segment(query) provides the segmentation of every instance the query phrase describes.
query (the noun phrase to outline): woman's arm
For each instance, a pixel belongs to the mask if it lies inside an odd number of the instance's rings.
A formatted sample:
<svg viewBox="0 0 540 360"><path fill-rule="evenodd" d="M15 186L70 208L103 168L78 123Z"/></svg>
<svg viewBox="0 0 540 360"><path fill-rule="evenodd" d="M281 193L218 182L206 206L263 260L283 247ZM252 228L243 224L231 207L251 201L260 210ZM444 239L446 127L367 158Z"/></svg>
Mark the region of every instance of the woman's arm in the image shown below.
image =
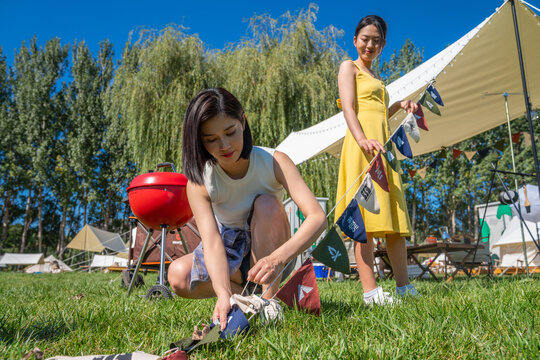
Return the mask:
<svg viewBox="0 0 540 360"><path fill-rule="evenodd" d="M197 226L200 233L203 245L203 251L205 263L214 291L217 297L217 302L214 311L213 320L219 317L222 331L225 327L228 313L230 309L230 304L229 300L232 294L230 283L230 278L229 269L224 246L219 232L206 188L202 185L196 185L189 182L186 189L190 206L197 222Z"/></svg>
<svg viewBox="0 0 540 360"><path fill-rule="evenodd" d="M362 129L354 108L355 100L355 67L352 61L346 61L341 64L338 75L338 86L342 109L349 129L352 135L358 144L363 150L372 155L379 150L385 151L383 147L378 140L372 139L367 139Z"/></svg>
<svg viewBox="0 0 540 360"><path fill-rule="evenodd" d="M321 207L313 194L302 178L297 168L287 155L275 150L274 157L274 170L276 178L284 187L291 196L292 199L297 205L306 218L295 234L287 241L266 257L259 260L248 273L248 280L258 283L265 283L273 277L275 268L279 268L285 265L292 259L310 246L322 232L326 225L326 217Z"/></svg>
<svg viewBox="0 0 540 360"><path fill-rule="evenodd" d="M409 113L418 111L418 104L410 100L403 100L401 101L396 102L389 107L388 118L392 117L400 108L403 109Z"/></svg>

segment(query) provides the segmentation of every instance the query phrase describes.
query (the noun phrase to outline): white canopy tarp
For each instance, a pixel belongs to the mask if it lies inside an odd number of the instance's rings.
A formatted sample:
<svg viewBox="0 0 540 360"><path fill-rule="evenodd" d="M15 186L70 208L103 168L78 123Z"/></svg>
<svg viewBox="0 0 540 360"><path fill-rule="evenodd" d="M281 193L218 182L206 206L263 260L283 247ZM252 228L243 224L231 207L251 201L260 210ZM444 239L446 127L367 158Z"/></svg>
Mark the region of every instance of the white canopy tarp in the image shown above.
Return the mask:
<svg viewBox="0 0 540 360"><path fill-rule="evenodd" d="M495 248L499 247L500 251L501 266L505 267L512 266L524 266L523 246L522 243L521 224L518 216L512 218L506 229L499 240L492 246ZM529 266L536 266L540 265L540 256L531 236L525 227L523 229L524 233L527 256L529 262ZM535 239L539 239L540 224L528 221L525 222Z"/></svg>
<svg viewBox="0 0 540 360"><path fill-rule="evenodd" d="M519 194L519 202L521 206L521 212L524 219L528 221L535 222L540 222L540 200L538 190L538 186L529 184L525 186L527 194L525 198L525 193L523 187L520 188L518 192ZM518 213L515 207L511 205L512 214L517 215ZM527 212L527 207L525 206L526 200L528 200L529 206Z"/></svg>
<svg viewBox="0 0 540 360"><path fill-rule="evenodd" d="M447 147L498 126L506 122L506 114L503 93L517 94L508 96L510 118L514 119L525 114L525 106L511 7L508 0L490 16L461 38L427 61L387 86L390 97L390 103L405 99L418 100L429 83L434 80L445 106L440 108L442 116L438 116L424 109L429 132L421 131L421 140L417 143L410 141L413 155L420 155ZM291 133L276 149L288 155L296 165L324 152L339 157L347 126L342 112L305 130ZM515 2L529 95L532 108L540 108L540 18L519 0ZM406 114L400 110L389 122L391 132L400 125Z"/></svg>
<svg viewBox="0 0 540 360"><path fill-rule="evenodd" d="M94 257L90 266L91 268L94 267L108 267L112 266L127 267L128 263L128 260L117 256L109 255L94 255Z"/></svg>
<svg viewBox="0 0 540 360"><path fill-rule="evenodd" d="M51 255L44 259L44 264L38 264L32 265L24 269L24 273L57 273L69 271L73 270L63 262L57 259L52 255Z"/></svg>
<svg viewBox="0 0 540 360"><path fill-rule="evenodd" d="M43 253L5 253L0 260L0 265L25 265L44 264L44 257Z"/></svg>

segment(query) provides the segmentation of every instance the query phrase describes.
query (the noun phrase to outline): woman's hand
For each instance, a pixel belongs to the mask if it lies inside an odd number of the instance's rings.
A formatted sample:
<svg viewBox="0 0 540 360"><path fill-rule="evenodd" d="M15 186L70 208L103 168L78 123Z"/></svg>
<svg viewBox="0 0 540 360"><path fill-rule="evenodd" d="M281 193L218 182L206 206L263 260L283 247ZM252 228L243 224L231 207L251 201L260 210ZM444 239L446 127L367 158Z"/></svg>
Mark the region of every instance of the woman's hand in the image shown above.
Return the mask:
<svg viewBox="0 0 540 360"><path fill-rule="evenodd" d="M417 111L418 109L418 105L417 103L410 100L404 100L400 102L400 107L409 113L413 113Z"/></svg>
<svg viewBox="0 0 540 360"><path fill-rule="evenodd" d="M363 139L358 142L358 144L362 150L363 150L369 154L369 155L374 156L376 152L380 150L384 153L386 152L384 148L381 143L377 140L373 139Z"/></svg>
<svg viewBox="0 0 540 360"><path fill-rule="evenodd" d="M221 328L221 332L225 329L227 325L227 317L229 312L231 308L230 303L230 297L226 296L218 296L216 304L214 309L213 316L212 320L214 321L218 318Z"/></svg>
<svg viewBox="0 0 540 360"><path fill-rule="evenodd" d="M270 282L281 268L282 262L277 259L271 255L269 255L260 259L249 271L247 280L259 284L266 284Z"/></svg>

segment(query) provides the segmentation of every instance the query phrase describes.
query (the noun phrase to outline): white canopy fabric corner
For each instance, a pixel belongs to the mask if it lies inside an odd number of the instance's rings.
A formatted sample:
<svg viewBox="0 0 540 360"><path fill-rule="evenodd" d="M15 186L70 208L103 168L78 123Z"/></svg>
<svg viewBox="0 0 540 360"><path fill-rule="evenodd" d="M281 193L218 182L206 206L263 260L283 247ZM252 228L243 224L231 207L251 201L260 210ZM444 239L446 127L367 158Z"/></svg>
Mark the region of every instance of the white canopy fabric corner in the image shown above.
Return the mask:
<svg viewBox="0 0 540 360"><path fill-rule="evenodd" d="M25 265L44 264L44 257L43 253L5 253L0 260L0 265Z"/></svg>
<svg viewBox="0 0 540 360"><path fill-rule="evenodd" d="M94 252L100 252L107 249L117 252L127 252L127 249L119 234L101 230L90 225L85 225L83 228L66 247L69 248Z"/></svg>
<svg viewBox="0 0 540 360"><path fill-rule="evenodd" d="M442 116L438 116L425 109L424 112L430 132L421 131L421 140L417 143L411 141L411 148L414 155L420 155L447 147L507 122L503 93L516 94L508 96L510 118L514 119L525 114L525 105L511 8L511 4L507 1L490 16L461 38L427 61L387 86L390 97L390 103L405 99L418 100L429 83L435 80L435 86L440 94L445 106L440 108ZM292 133L276 148L288 155L296 165L324 152L339 157L347 127L342 111L332 117L304 130ZM533 108L540 108L540 32L540 18L521 1L516 1L516 9L530 102ZM388 121L391 132L400 125L406 114L401 111Z"/></svg>
<svg viewBox="0 0 540 360"><path fill-rule="evenodd" d="M92 262L90 266L91 268L96 267L108 267L112 266L127 267L128 261L128 260L117 256L109 255L99 255L95 254L93 258Z"/></svg>
<svg viewBox="0 0 540 360"><path fill-rule="evenodd" d="M527 197L525 197L525 193L523 187L520 188L518 192L519 194L519 201L521 208L521 212L524 219L528 221L535 222L540 222L540 199L538 191L538 186L529 184L525 186L527 194ZM515 207L511 206L512 213L516 216L518 214ZM528 212L525 205L526 199L529 200Z"/></svg>

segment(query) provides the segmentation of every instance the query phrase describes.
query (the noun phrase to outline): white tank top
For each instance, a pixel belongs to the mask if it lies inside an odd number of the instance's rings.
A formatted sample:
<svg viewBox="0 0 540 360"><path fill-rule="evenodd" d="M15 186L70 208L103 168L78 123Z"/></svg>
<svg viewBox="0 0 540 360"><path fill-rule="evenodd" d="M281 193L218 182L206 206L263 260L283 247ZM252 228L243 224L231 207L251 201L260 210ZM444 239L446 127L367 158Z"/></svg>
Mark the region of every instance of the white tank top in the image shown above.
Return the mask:
<svg viewBox="0 0 540 360"><path fill-rule="evenodd" d="M255 197L260 194L273 194L282 202L284 194L284 188L277 180L274 173L273 160L274 149L254 146L250 154L248 171L244 177L240 179L233 179L228 176L219 164L212 165L207 162L204 172L204 184L210 197L212 207L217 220L222 224L228 227L244 229Z"/></svg>

